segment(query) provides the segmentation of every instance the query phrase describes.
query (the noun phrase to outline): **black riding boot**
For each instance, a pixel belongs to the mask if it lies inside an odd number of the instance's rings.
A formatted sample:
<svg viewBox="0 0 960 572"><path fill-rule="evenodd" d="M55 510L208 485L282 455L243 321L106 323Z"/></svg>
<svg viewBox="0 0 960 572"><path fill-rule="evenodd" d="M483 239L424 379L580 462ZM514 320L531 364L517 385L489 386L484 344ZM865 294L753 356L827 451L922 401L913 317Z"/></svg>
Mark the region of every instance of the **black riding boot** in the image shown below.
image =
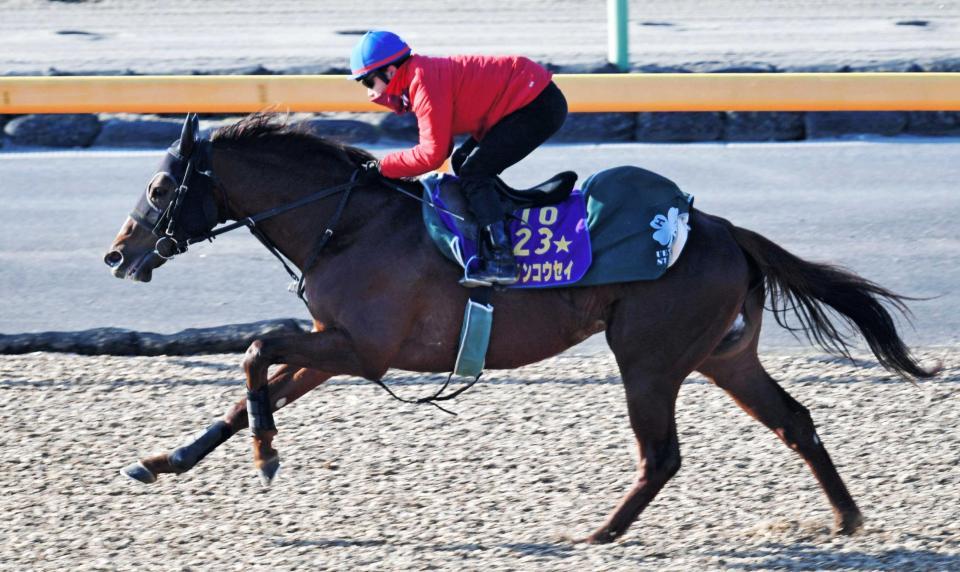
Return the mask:
<svg viewBox="0 0 960 572"><path fill-rule="evenodd" d="M519 278L519 269L513 254L513 248L507 223L506 221L498 221L481 229L478 244L479 266L474 270L470 271L462 282L466 286L471 287L496 284L509 285L516 283Z"/></svg>

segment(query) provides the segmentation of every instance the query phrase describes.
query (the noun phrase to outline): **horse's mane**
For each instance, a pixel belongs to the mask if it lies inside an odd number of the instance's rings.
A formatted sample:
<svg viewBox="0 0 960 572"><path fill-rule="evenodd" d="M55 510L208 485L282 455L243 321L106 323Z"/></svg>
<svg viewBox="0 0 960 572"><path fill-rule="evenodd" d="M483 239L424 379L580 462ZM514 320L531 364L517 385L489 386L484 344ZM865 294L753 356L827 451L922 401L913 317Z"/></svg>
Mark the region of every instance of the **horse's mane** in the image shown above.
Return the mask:
<svg viewBox="0 0 960 572"><path fill-rule="evenodd" d="M258 112L247 116L234 124L219 128L211 135L211 141L220 144L226 144L232 146L260 144L265 150L313 155L321 153L341 160L355 166L375 158L370 153L362 149L326 139L312 131L307 123L290 123L285 116L268 112Z"/></svg>

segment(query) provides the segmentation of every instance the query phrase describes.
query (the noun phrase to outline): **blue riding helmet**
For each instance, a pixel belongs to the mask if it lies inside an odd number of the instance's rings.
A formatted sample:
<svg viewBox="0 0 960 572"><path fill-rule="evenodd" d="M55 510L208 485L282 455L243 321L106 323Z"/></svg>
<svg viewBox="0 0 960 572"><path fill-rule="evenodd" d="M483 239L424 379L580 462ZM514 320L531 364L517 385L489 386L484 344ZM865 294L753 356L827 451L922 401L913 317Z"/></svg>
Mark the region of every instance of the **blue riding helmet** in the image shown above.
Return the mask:
<svg viewBox="0 0 960 572"><path fill-rule="evenodd" d="M392 32L379 30L371 30L364 34L352 51L350 61L352 79L358 79L378 69L389 65L405 57L411 53L411 48L398 36Z"/></svg>

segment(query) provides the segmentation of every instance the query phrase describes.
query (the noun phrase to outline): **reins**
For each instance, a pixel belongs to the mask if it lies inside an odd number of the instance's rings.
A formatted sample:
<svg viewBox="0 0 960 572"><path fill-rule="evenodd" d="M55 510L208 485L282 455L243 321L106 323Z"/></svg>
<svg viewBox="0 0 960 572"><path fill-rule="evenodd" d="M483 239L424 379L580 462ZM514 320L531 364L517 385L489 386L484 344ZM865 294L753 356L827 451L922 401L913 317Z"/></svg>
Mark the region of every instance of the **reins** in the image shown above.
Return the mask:
<svg viewBox="0 0 960 572"><path fill-rule="evenodd" d="M360 171L355 171L348 182L327 188L297 200L242 219L233 223L187 240L188 245L207 240L212 240L218 236L241 227L247 227L254 236L278 259L289 276L294 280L295 286L291 288L304 303L308 305L305 295L305 278L307 273L317 261L321 252L334 234L334 228L342 215L353 188L359 184L357 177ZM259 230L257 223L341 192L344 193L333 216L329 219L315 249L304 266L299 276L269 238Z"/></svg>
<svg viewBox="0 0 960 572"><path fill-rule="evenodd" d="M259 222L316 201L339 192L350 189L359 183L352 179L346 183L327 188L288 204L279 206L269 210L250 216L214 230L200 236L188 239L188 245L214 238L220 235L244 226L254 226Z"/></svg>
<svg viewBox="0 0 960 572"><path fill-rule="evenodd" d="M438 401L444 401L453 399L472 387L478 382L482 374L478 374L475 378L464 385L452 393L447 395L442 395L450 383L454 374L451 372L442 386L432 395L426 397L413 399L403 398L395 394L382 380L378 379L372 380L377 384L396 400L404 403L420 405L426 403L434 406L444 412L457 417L457 413L449 410L436 403Z"/></svg>

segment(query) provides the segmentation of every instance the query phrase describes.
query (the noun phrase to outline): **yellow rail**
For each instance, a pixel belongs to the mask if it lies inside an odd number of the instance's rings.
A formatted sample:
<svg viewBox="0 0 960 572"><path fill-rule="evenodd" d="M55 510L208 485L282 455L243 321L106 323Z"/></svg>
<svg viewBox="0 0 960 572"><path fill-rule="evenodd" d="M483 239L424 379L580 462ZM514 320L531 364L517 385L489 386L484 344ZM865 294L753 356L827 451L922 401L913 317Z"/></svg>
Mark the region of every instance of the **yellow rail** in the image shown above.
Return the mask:
<svg viewBox="0 0 960 572"><path fill-rule="evenodd" d="M774 73L766 74L583 74L554 76L574 112L639 111L727 111L960 110L960 73ZM366 101L364 88L342 76L73 76L65 77L0 77L0 114L114 112L149 113L205 112L246 113L274 106L279 110L300 111L384 111Z"/></svg>

